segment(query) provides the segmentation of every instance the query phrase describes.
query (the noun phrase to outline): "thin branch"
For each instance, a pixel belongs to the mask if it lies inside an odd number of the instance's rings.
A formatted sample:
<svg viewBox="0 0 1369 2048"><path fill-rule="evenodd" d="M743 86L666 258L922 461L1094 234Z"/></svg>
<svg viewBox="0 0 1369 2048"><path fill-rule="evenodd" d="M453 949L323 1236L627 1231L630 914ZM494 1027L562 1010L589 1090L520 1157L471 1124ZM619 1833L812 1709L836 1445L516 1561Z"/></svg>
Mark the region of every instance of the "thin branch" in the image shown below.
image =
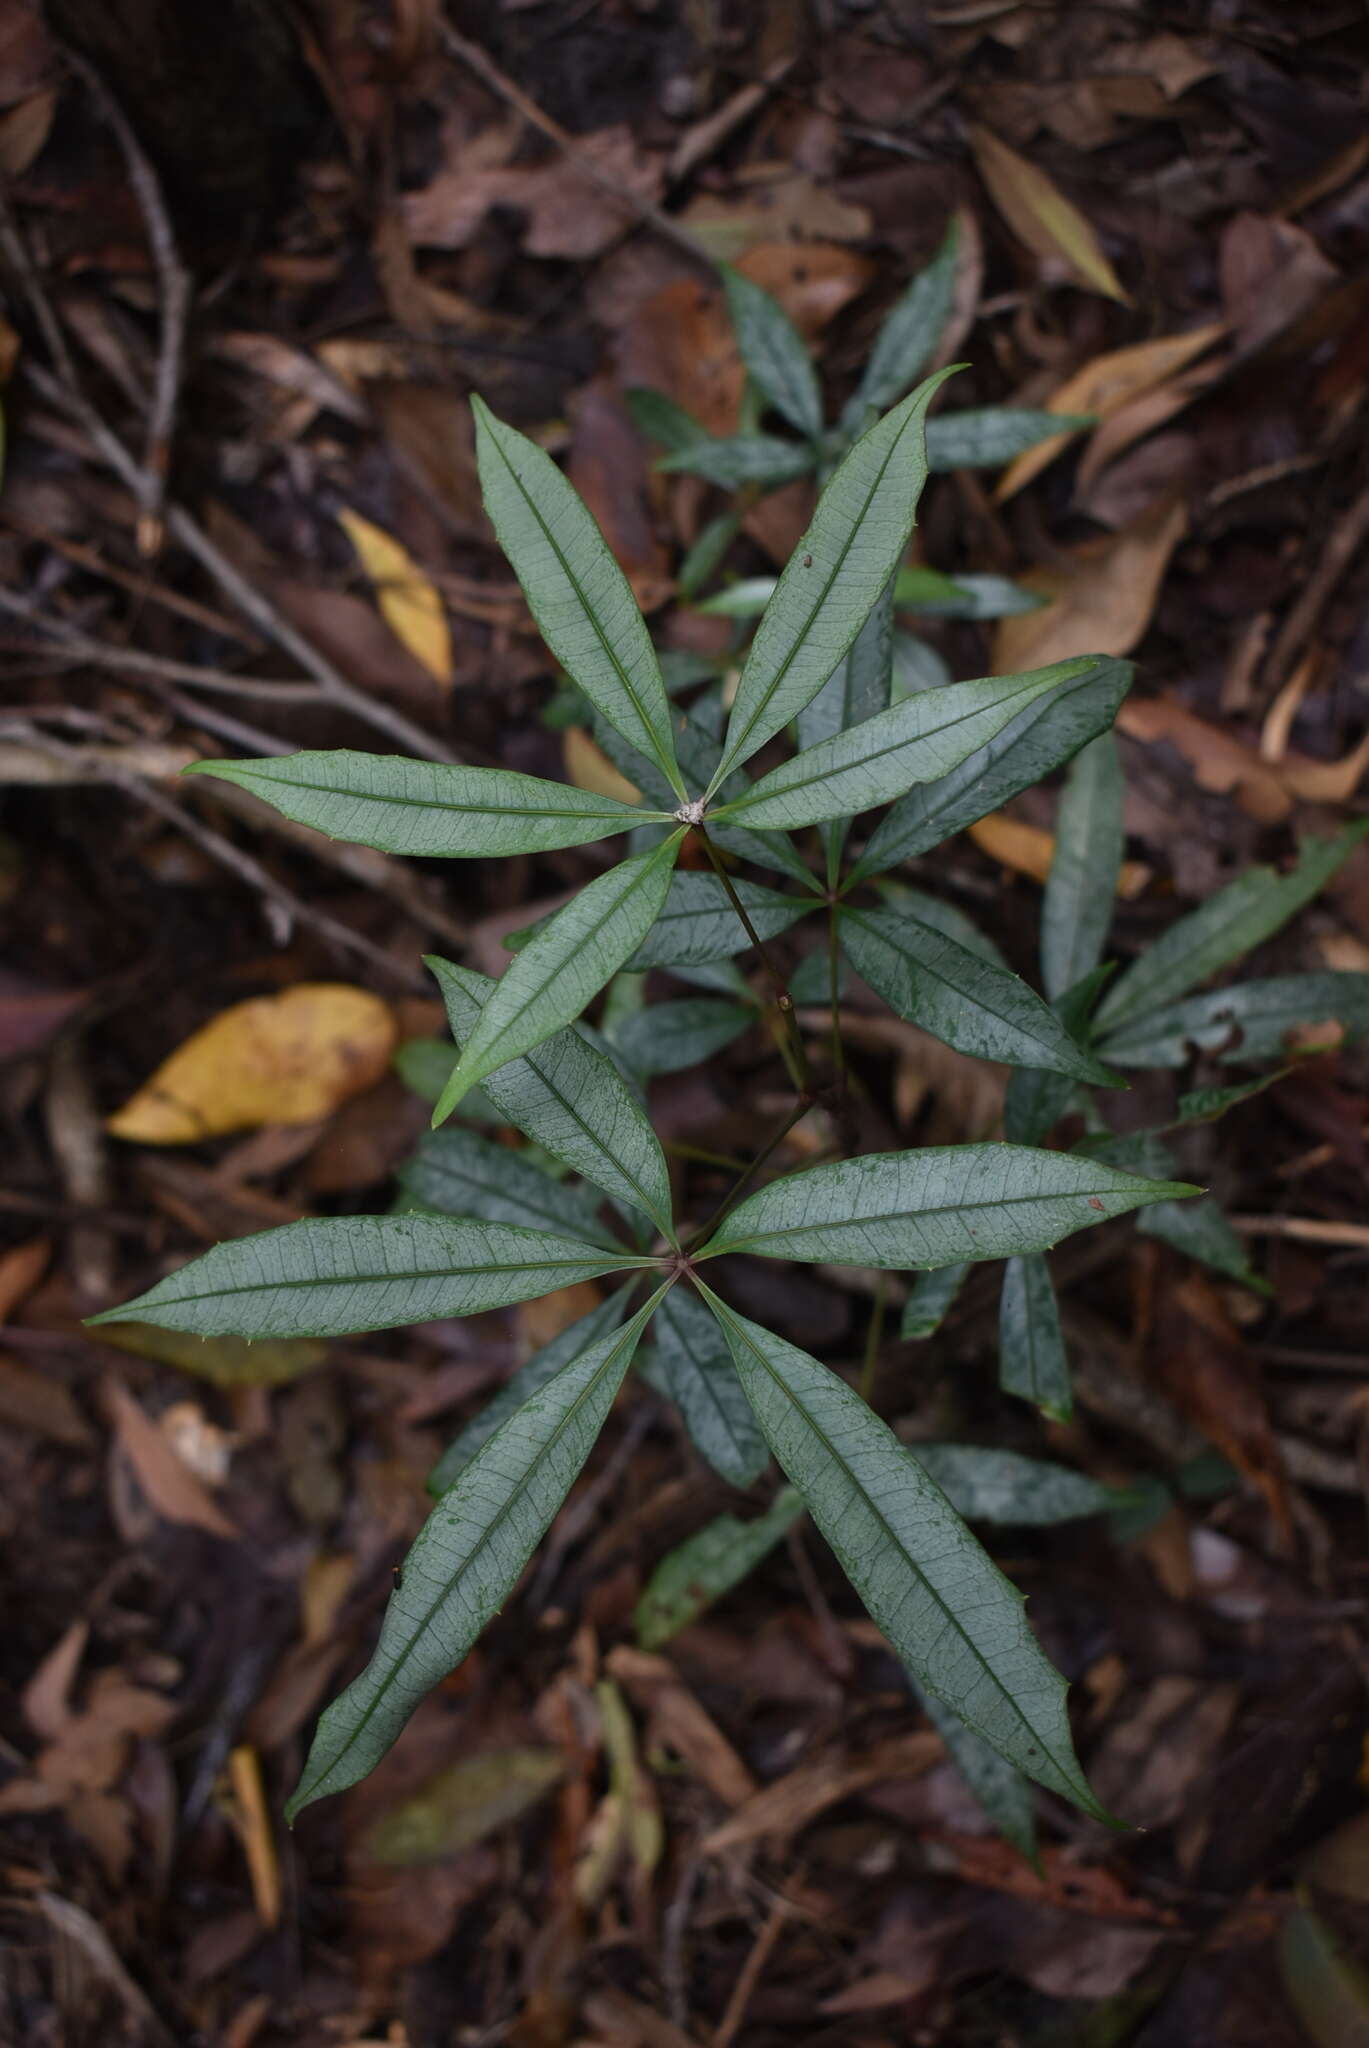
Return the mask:
<svg viewBox="0 0 1369 2048"><path fill-rule="evenodd" d="M741 1198L753 1180L788 1134L812 1106L812 1098L802 1093L796 1104L776 1128L761 1149L743 1171L735 1184L714 1212L692 1237L688 1249L692 1250L708 1241Z"/></svg>
<svg viewBox="0 0 1369 2048"><path fill-rule="evenodd" d="M786 1062L797 1090L802 1097L811 1099L811 1076L807 1052L796 1020L793 1001L786 981L769 954L746 909L723 860L704 826L700 824L694 827L716 874L722 883L752 946L756 951L769 981L788 1047Z"/></svg>
<svg viewBox="0 0 1369 2048"><path fill-rule="evenodd" d="M159 180L118 103L98 73L82 56L68 48L64 52L67 62L83 80L119 143L144 223L151 255L158 275L160 308L158 348L144 444L143 471L148 480L148 501L144 504L137 537L139 552L148 558L161 551L163 508L183 370L186 331L191 301L191 279L182 263Z"/></svg>
<svg viewBox="0 0 1369 2048"><path fill-rule="evenodd" d="M132 672L227 695L283 703L319 703L326 696L320 685L246 676L165 658L133 647L102 641L61 618L39 610L32 602L0 589L0 611L15 616L54 638L64 654L92 665Z"/></svg>

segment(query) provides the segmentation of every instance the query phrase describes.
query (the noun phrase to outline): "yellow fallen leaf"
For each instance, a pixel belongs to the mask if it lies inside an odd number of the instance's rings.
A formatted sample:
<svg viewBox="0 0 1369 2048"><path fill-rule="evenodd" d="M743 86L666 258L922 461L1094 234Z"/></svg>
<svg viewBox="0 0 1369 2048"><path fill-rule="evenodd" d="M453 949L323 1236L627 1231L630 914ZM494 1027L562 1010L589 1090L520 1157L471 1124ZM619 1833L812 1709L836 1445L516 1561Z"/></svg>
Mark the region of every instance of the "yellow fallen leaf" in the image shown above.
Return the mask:
<svg viewBox="0 0 1369 2048"><path fill-rule="evenodd" d="M628 804L640 803L641 793L617 768L589 734L582 727L573 726L566 728L563 738L563 757L566 773L574 785L593 794Z"/></svg>
<svg viewBox="0 0 1369 2048"><path fill-rule="evenodd" d="M432 584L401 545L386 532L351 509L343 508L337 515L376 590L379 606L386 623L404 646L442 686L451 687L454 673L450 634L441 598Z"/></svg>
<svg viewBox="0 0 1369 2048"><path fill-rule="evenodd" d="M101 1330L98 1341L128 1353L174 1367L223 1388L284 1385L321 1366L328 1354L327 1344L317 1339L268 1339L252 1341L234 1336L204 1338L151 1325L133 1322L108 1325Z"/></svg>
<svg viewBox="0 0 1369 2048"><path fill-rule="evenodd" d="M979 171L995 205L1012 231L1039 256L1064 260L1084 285L1123 304L1131 303L1088 221L1043 172L984 127L970 124L969 135Z"/></svg>
<svg viewBox="0 0 1369 2048"><path fill-rule="evenodd" d="M1062 414L1094 414L1101 424L1142 394L1164 384L1226 333L1225 322L1211 322L1182 334L1166 336L1099 355L1081 367L1046 402L1045 410ZM1024 452L1008 466L994 493L1000 502L1013 495L1052 461L1071 437L1062 433Z"/></svg>
<svg viewBox="0 0 1369 2048"><path fill-rule="evenodd" d="M968 827L969 835L984 852L1003 865L1044 885L1049 875L1055 848L1055 838L1051 832L1000 812L992 812ZM1116 885L1116 894L1124 900L1132 900L1142 892L1150 880L1152 871L1144 862L1127 860L1122 863Z"/></svg>
<svg viewBox="0 0 1369 2048"><path fill-rule="evenodd" d="M397 1032L392 1012L385 1003L365 990L340 984L302 984L275 996L253 999L232 1006L185 1041L106 1125L114 1136L149 1144L182 1144L262 1125L307 1123L328 1115L342 1102L377 1081L386 1070Z"/></svg>
<svg viewBox="0 0 1369 2048"><path fill-rule="evenodd" d="M1184 506L1166 497L1117 534L1090 541L1069 552L1062 565L1028 571L1020 580L1051 600L1040 609L1001 620L994 636L994 674L1012 674L1085 654L1124 655L1139 641L1150 620L1168 561L1187 525Z"/></svg>

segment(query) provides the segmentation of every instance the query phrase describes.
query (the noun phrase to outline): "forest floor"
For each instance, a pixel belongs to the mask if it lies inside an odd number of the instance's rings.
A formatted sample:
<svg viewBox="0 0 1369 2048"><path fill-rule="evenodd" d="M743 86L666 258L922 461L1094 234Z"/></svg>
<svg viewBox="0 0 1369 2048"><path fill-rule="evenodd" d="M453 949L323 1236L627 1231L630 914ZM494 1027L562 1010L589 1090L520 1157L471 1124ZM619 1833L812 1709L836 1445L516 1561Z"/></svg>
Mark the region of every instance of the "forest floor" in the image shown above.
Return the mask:
<svg viewBox="0 0 1369 2048"><path fill-rule="evenodd" d="M59 49L25 0L0 3L0 350L9 446L0 513L0 900L7 934L0 976L0 1488L5 1628L0 1654L0 2032L30 2048L209 2043L215 2048L554 2048L891 2048L906 2042L1009 2048L1286 2048L1369 2040L1369 1717L1367 1058L1333 1045L1189 1140L1184 1168L1219 1194L1269 1292L1217 1279L1120 1222L1069 1246L1057 1269L1078 1402L1059 1423L996 1391L993 1277L979 1268L933 1341L898 1338L902 1280L751 1264L745 1305L862 1384L899 1432L999 1444L1151 1491L1133 1522L990 1532L1072 1694L1080 1752L1121 1833L1042 1798L1039 1869L990 1832L819 1538L802 1524L739 1586L652 1653L637 1645L633 1611L660 1558L717 1514L760 1511L711 1474L648 1386L632 1381L528 1581L366 1784L284 1828L281 1813L318 1711L364 1659L442 1446L587 1297L243 1360L81 1325L211 1243L309 1214L380 1211L428 1113L389 1055L444 1028L422 953L498 969L502 940L602 866L603 850L415 867L321 840L178 770L197 757L345 745L592 776L594 751L547 716L557 680L478 502L468 398L474 390L566 461L667 647L718 657L733 628L677 599L681 554L725 500L697 479L661 476L623 393L654 386L725 433L743 387L712 260L726 256L777 295L816 350L834 407L851 391L884 313L958 220L954 404L1064 405L1101 421L1027 476L936 475L919 512L918 559L939 571L1023 576L1052 602L1010 622L916 621L957 677L1098 649L1138 662L1121 729L1129 865L1113 943L1124 960L1233 875L1353 819L1369 754L1369 153L1364 12L1340 1L1069 5L521 0L444 15L437 0L322 0L274 59L289 86L205 125L203 183L128 51ZM171 1144L139 1091L167 1055L231 1006L303 984L349 984L371 1000L319 1025L336 1073L302 1123L285 1074L222 1135ZM861 1007L850 1004L862 1150L992 1135L1005 1078ZM650 1090L685 1202L706 1215L724 1185L715 1160L753 1155L785 1097L775 1047L760 1030ZM913 868L1030 974L1057 787L1043 786ZM1249 969L1369 969L1369 846ZM800 482L751 507L728 571L771 574L803 530L812 497ZM194 1082L207 1118L246 1084L250 1045L230 1038ZM1162 1121L1177 1077L1158 1076L1117 1105L1118 1129Z"/></svg>

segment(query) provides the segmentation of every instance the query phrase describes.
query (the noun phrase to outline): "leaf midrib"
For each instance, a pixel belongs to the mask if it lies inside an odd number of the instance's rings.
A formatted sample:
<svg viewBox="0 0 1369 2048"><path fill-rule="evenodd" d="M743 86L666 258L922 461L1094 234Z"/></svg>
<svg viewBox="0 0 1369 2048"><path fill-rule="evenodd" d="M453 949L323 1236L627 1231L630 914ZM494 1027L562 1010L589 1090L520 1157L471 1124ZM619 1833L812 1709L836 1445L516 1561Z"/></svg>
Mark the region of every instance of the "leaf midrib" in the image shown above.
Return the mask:
<svg viewBox="0 0 1369 2048"><path fill-rule="evenodd" d="M587 792L585 806L561 809L550 806L458 803L442 799L400 795L371 790L355 791L336 784L312 782L296 777L274 777L268 773L250 772L247 776L230 778L234 780L258 780L276 789L343 797L358 803L374 803L406 809L513 818L564 818L585 819L600 816L629 819L634 824L667 820L672 815L666 811L650 812ZM460 773L502 775L502 770L456 770Z"/></svg>
<svg viewBox="0 0 1369 2048"><path fill-rule="evenodd" d="M758 1360L775 1385L803 1418L831 1462L843 1472L877 1523L931 1597L958 1637L970 1651L978 1666L987 1674L1000 1697L1007 1702L1020 1725L1041 1746L1065 1782L1075 1782L1075 1774L1064 1767L986 1659L984 1654L962 1627L956 1615L916 1561L881 1509L862 1485L848 1462L802 1400L771 1365L749 1334L733 1317L729 1316L754 1357ZM964 1718L963 1711L946 1700L945 1705ZM926 1482L940 1492L930 1474L923 1473ZM1061 1699L1067 1688L1062 1678L1059 1682Z"/></svg>
<svg viewBox="0 0 1369 2048"><path fill-rule="evenodd" d="M549 1438L516 1486L508 1494L482 1533L479 1542L437 1595L386 1674L343 1745L314 1783L322 1786L356 1745L418 1644L433 1623L434 1617L472 1566L481 1549L487 1547L517 1501L521 1500L539 1469L616 1361L624 1345L639 1338L646 1318L636 1325L629 1325L563 1417L553 1436ZM518 1415L517 1408L474 1455L479 1458ZM313 1788L301 1799L305 1789L303 1783L291 1803L295 1808L319 1795ZM463 1469L469 1473L474 1459ZM440 1500L433 1512L440 1512Z"/></svg>
<svg viewBox="0 0 1369 2048"><path fill-rule="evenodd" d="M797 1235L813 1230L927 1218L1021 1205L1045 1201L1101 1198L1121 1192L1105 1185L1097 1187L1001 1196L992 1200L968 1200L919 1210L899 1209L894 1211L844 1215L788 1226L777 1226L758 1231L751 1238L731 1239L721 1244L712 1243L701 1248L697 1256L704 1257L739 1251L758 1240ZM1148 1183L1153 1186L1164 1186L1169 1184ZM952 1259L942 1263L959 1263Z"/></svg>
<svg viewBox="0 0 1369 2048"><path fill-rule="evenodd" d="M922 411L913 411L891 444L855 516L851 519L848 533L830 573L764 695L742 730L726 742L717 780L722 781L722 770L738 763L752 732L772 702L808 638L814 620L826 602L844 566L857 534L906 434L923 421ZM744 673L738 687L739 694L745 679Z"/></svg>
<svg viewBox="0 0 1369 2048"><path fill-rule="evenodd" d="M473 1265L459 1265L397 1273L370 1273L278 1280L264 1280L245 1285L207 1289L198 1293L176 1296L148 1306L159 1308L179 1307L231 1297L267 1293L275 1294L324 1288L385 1285L436 1279L559 1271L569 1266L593 1265L600 1271L636 1269L651 1265L651 1259L624 1254L608 1254L586 1245L584 1258L528 1259L507 1266L486 1261ZM577 1241L566 1239L568 1246Z"/></svg>
<svg viewBox="0 0 1369 2048"><path fill-rule="evenodd" d="M1036 1031L1000 1012L977 991L968 997L934 967L900 950L896 942L873 924L869 916L859 911L845 910L839 914L844 921L856 924L878 943L882 943L901 960L909 961L914 971L928 976L951 994L973 1003L1006 1029L1058 1059L1061 1039L1069 1046L1069 1036L1043 1003L1047 1017L1056 1023L1059 1036L1055 1039L1042 1036ZM928 933L942 944L956 946L957 942L935 927L909 916L905 921ZM1083 1054L1078 1054L1079 1066L1070 1077L1081 1080L1096 1078L1097 1070ZM958 950L982 968L990 966L965 947L959 945ZM1023 984L1023 992L1029 996L1033 993ZM1067 1071L1057 1067L1046 1071Z"/></svg>
<svg viewBox="0 0 1369 2048"><path fill-rule="evenodd" d="M672 787L683 790L676 778L679 772L672 755L665 750L640 698L635 684L606 635L595 610L590 604L578 577L572 569L556 537L544 518L534 498L496 435L491 431L489 440L548 543L641 723L652 757L663 770ZM599 534L598 542L612 562L613 557ZM536 616L537 608L529 593L529 603Z"/></svg>

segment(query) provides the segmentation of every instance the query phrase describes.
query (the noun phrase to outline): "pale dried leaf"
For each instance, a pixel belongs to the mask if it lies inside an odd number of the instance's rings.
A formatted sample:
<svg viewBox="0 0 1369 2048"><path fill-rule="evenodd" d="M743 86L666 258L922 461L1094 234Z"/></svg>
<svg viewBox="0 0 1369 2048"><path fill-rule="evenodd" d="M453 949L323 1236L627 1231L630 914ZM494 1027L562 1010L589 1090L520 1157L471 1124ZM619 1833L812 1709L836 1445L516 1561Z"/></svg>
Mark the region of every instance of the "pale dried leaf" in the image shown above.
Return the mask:
<svg viewBox="0 0 1369 2048"><path fill-rule="evenodd" d="M104 1395L120 1446L124 1451L151 1506L167 1520L198 1527L217 1537L236 1540L238 1532L175 1450L169 1440L126 1390L113 1381L105 1382Z"/></svg>
<svg viewBox="0 0 1369 2048"><path fill-rule="evenodd" d="M1166 499L1118 534L1086 543L1070 552L1063 566L1030 571L1020 580L1051 599L1042 609L1001 620L994 636L994 673L1007 674L1044 666L1085 653L1121 656L1131 650L1148 626L1170 556L1187 526L1183 504Z"/></svg>
<svg viewBox="0 0 1369 2048"><path fill-rule="evenodd" d="M398 640L440 685L451 687L454 669L450 632L443 603L435 587L397 540L350 508L343 508L337 515L374 586L381 613Z"/></svg>
<svg viewBox="0 0 1369 2048"><path fill-rule="evenodd" d="M147 1144L185 1144L270 1123L310 1123L378 1080L386 1071L397 1033L392 1012L376 995L348 985L302 983L278 995L234 1004L184 1042L106 1125L115 1136Z"/></svg>
<svg viewBox="0 0 1369 2048"><path fill-rule="evenodd" d="M981 125L971 124L968 131L980 173L994 202L1009 227L1036 255L1062 263L1088 288L1124 304L1131 303L1088 221L1043 172Z"/></svg>

